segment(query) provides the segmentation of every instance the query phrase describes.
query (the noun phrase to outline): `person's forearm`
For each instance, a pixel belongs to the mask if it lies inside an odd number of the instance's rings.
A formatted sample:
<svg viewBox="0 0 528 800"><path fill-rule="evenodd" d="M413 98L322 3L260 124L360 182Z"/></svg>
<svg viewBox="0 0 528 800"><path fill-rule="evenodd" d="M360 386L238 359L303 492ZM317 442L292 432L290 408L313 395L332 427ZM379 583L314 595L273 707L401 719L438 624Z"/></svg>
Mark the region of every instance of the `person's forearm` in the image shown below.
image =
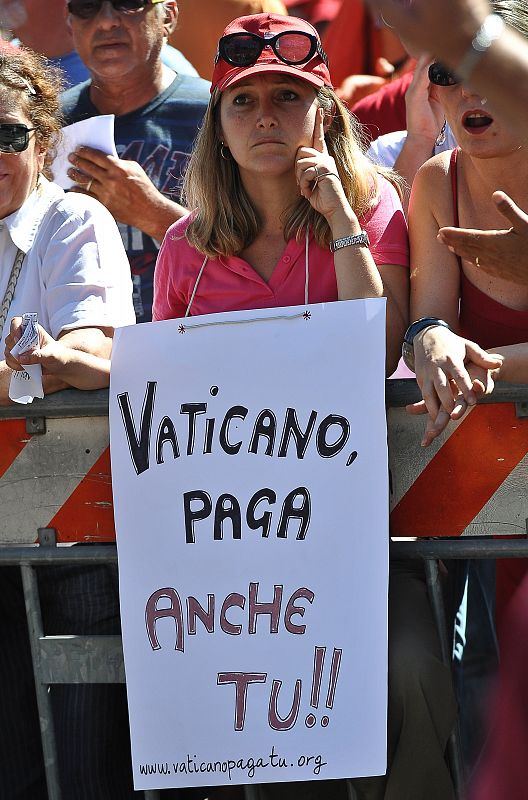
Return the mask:
<svg viewBox="0 0 528 800"><path fill-rule="evenodd" d="M63 347L64 351L61 358L61 364L57 363L54 367L63 380L73 387L84 390L89 390L105 388L109 385L110 369L110 360L98 357L88 353Z"/></svg>
<svg viewBox="0 0 528 800"><path fill-rule="evenodd" d="M413 0L412 4L402 4L393 0L367 0L376 12L382 12L387 23L395 26L398 32L415 48L429 53L443 62L455 72L471 49L473 40L486 17L492 10L487 0L445 0L440 4L425 0ZM528 123L528 41L507 25L502 33L483 54L471 71L465 82L482 96L488 98L497 112L519 132L523 133Z"/></svg>
<svg viewBox="0 0 528 800"><path fill-rule="evenodd" d="M4 361L0 361L0 406L5 406L13 404L8 395L12 371Z"/></svg>
<svg viewBox="0 0 528 800"><path fill-rule="evenodd" d="M377 268L368 247L357 245L342 247L334 253L334 262L336 277L338 300L371 298L383 296L383 284ZM330 223L333 240L356 235L362 231L356 216L351 210L349 215L344 211L335 215Z"/></svg>
<svg viewBox="0 0 528 800"><path fill-rule="evenodd" d="M528 125L528 43L525 38L506 25L502 34L489 48L477 63L468 80L469 85L481 95L488 98L494 110L507 122L523 133ZM444 56L449 66L455 71L471 44L472 38L467 38L465 51L459 42L455 50L451 50Z"/></svg>
<svg viewBox="0 0 528 800"><path fill-rule="evenodd" d="M519 344L488 349L488 352L501 354L504 359L501 367L492 372L492 376L496 382L498 380L511 383L528 383L528 343Z"/></svg>
<svg viewBox="0 0 528 800"><path fill-rule="evenodd" d="M103 358L109 358L112 350L112 342L113 328L104 329L89 327L64 331L58 338L58 342L67 347Z"/></svg>
<svg viewBox="0 0 528 800"><path fill-rule="evenodd" d="M9 397L9 387L13 371L7 365L5 361L0 361L0 406L6 406L13 405L13 401ZM43 389L45 395L53 393L69 387L70 385L56 375L43 375Z"/></svg>
<svg viewBox="0 0 528 800"><path fill-rule="evenodd" d="M178 203L168 199L158 192L155 197L149 198L149 203L142 207L138 216L135 226L157 241L162 241L168 228L175 222L188 213L188 209Z"/></svg>
<svg viewBox="0 0 528 800"><path fill-rule="evenodd" d="M403 178L407 186L402 203L406 215L407 215L410 192L415 176L418 170L433 154L435 142L427 137L408 134L399 155L394 164L394 168Z"/></svg>

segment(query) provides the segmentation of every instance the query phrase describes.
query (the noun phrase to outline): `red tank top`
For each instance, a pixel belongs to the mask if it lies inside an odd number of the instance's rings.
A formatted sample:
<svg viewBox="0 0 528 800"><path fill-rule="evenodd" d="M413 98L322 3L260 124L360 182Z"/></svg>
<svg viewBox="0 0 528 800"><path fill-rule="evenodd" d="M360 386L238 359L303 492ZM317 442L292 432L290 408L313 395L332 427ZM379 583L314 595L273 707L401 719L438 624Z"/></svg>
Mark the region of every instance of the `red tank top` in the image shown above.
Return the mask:
<svg viewBox="0 0 528 800"><path fill-rule="evenodd" d="M493 299L474 286L463 272L461 259L459 259L461 283L460 310L459 318L461 335L476 342L482 347L486 349L496 346L515 344L528 341L528 311L521 311L510 308ZM454 149L451 154L450 171L453 198L454 226L459 228L457 162L458 149Z"/></svg>
<svg viewBox="0 0 528 800"><path fill-rule="evenodd" d="M505 306L485 294L471 283L463 273L461 259L459 259L461 282L460 312L459 316L461 335L474 341L486 349L503 345L522 343L528 341L528 311L518 311ZM528 570L528 559L501 559L496 562L496 619L499 642L504 634L504 621L509 603ZM451 153L450 168L455 227L459 227L457 172L457 162L458 148Z"/></svg>

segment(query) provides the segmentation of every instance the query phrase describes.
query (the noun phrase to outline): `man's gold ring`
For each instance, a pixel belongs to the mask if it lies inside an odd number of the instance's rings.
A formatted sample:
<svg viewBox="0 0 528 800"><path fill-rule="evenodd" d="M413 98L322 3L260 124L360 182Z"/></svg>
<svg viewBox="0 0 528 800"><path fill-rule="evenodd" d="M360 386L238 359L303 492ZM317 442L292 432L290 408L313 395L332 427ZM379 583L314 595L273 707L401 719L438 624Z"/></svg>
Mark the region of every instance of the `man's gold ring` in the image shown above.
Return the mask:
<svg viewBox="0 0 528 800"><path fill-rule="evenodd" d="M480 266L478 255L475 260L475 264L478 269Z"/></svg>
<svg viewBox="0 0 528 800"><path fill-rule="evenodd" d="M93 181L93 179L90 179L87 184L86 183L85 190L88 192L90 192Z"/></svg>

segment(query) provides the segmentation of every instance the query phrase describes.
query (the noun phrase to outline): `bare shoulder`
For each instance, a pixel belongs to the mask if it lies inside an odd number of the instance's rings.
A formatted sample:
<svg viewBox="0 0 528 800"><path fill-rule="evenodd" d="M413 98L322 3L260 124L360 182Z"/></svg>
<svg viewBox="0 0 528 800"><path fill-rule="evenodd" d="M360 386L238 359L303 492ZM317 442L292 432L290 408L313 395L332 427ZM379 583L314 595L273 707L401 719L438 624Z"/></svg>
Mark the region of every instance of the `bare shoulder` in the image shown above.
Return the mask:
<svg viewBox="0 0 528 800"><path fill-rule="evenodd" d="M451 151L438 154L427 161L419 169L413 182L410 205L409 214L427 211L435 218L440 226L453 225L453 202L450 169Z"/></svg>

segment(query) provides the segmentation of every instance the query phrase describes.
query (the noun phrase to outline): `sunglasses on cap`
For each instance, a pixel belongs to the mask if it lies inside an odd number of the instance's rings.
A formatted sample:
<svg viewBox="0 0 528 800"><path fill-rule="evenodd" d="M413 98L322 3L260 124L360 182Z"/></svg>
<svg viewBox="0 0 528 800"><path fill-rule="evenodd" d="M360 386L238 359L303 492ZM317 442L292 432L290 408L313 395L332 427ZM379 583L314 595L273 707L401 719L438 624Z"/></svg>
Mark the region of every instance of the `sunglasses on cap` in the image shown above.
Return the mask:
<svg viewBox="0 0 528 800"><path fill-rule="evenodd" d="M443 87L456 85L460 82L457 76L451 72L439 62L435 62L430 65L428 72L429 81L433 84L439 86L443 86Z"/></svg>
<svg viewBox="0 0 528 800"><path fill-rule="evenodd" d="M287 65L296 65L306 63L317 53L325 64L328 65L328 59L317 37L307 32L301 31L284 31L272 36L263 37L249 32L236 32L222 37L219 41L218 51L215 60L215 64L221 59L235 67L247 67L257 62L265 47L271 47L276 57Z"/></svg>
<svg viewBox="0 0 528 800"><path fill-rule="evenodd" d="M104 0L70 0L68 3L68 10L72 15L82 19L90 19L95 17L99 12L103 4ZM163 2L163 0L109 0L115 11L125 14L135 14L141 12L148 6Z"/></svg>
<svg viewBox="0 0 528 800"><path fill-rule="evenodd" d="M0 123L0 152L5 153L20 153L28 148L31 132L37 130L36 128L28 128L25 124L19 123Z"/></svg>

